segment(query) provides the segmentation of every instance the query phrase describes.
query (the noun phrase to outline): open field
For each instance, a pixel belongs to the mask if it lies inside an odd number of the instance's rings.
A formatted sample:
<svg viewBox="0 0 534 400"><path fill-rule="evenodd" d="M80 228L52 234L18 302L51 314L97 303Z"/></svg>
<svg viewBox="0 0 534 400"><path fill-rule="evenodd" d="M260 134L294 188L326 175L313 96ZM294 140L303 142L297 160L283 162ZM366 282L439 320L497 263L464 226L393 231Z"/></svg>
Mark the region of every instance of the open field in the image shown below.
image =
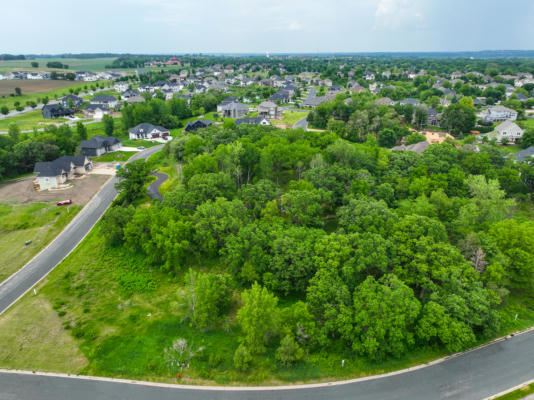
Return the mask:
<svg viewBox="0 0 534 400"><path fill-rule="evenodd" d="M287 127L291 127L298 121L308 115L308 113L306 112L292 111L284 111L283 115L281 120L273 120L272 123L274 125L286 125Z"/></svg>
<svg viewBox="0 0 534 400"><path fill-rule="evenodd" d="M4 119L0 119L0 132L7 132L10 124L15 123L21 131L28 130L35 128L43 128L47 125L54 125L59 123L69 121L65 118L47 119L43 118L41 110L35 110L19 115L9 118Z"/></svg>
<svg viewBox="0 0 534 400"><path fill-rule="evenodd" d="M29 72L34 71L58 71L65 72L81 70L96 71L102 71L106 69L105 66L111 64L117 57L111 57L109 58L91 58L87 59L69 58L49 58L41 59L0 61L0 72L6 72L23 69ZM46 67L47 62L58 61L69 66L69 69L55 69ZM39 68L31 68L31 61L39 62Z"/></svg>
<svg viewBox="0 0 534 400"><path fill-rule="evenodd" d="M0 96L6 96L0 98L0 106L6 106L11 110L15 108L14 103L18 102L24 107L27 101L34 101L36 102L46 96L51 100L62 97L68 94L70 89L76 89L85 90L91 87L100 84L108 84L109 81L87 82L56 80L2 80L0 83ZM22 92L21 96L12 97L8 95L14 92L14 87L20 87Z"/></svg>
<svg viewBox="0 0 534 400"><path fill-rule="evenodd" d="M13 205L5 203L0 203L0 255L0 283L23 266L43 248L55 238L80 210L81 206L76 205L64 207L59 207L53 203L36 203ZM25 241L32 241L26 246Z"/></svg>
<svg viewBox="0 0 534 400"><path fill-rule="evenodd" d="M19 87L23 94L28 94L48 92L54 90L73 86L73 84L80 84L72 81L64 80L2 80L0 83L0 96L8 96L15 92L15 88Z"/></svg>

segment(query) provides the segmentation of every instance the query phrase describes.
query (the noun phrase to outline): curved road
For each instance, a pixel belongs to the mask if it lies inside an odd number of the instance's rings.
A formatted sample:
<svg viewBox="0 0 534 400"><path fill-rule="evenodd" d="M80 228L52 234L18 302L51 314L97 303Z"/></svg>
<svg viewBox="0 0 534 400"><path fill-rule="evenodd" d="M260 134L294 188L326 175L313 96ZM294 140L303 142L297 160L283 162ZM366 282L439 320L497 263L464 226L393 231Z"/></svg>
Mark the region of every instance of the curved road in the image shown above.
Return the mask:
<svg viewBox="0 0 534 400"><path fill-rule="evenodd" d="M148 187L148 195L153 199L163 200L163 196L159 193L159 188L163 182L164 182L168 179L168 175L163 173L155 172L150 174L157 177L156 181L152 182Z"/></svg>
<svg viewBox="0 0 534 400"><path fill-rule="evenodd" d="M0 315L59 264L78 244L92 228L113 201L117 194L115 187L118 178L112 177L103 186L61 233L43 250L22 268L0 284ZM158 145L140 152L132 156L129 161L148 157L161 149L164 145Z"/></svg>
<svg viewBox="0 0 534 400"><path fill-rule="evenodd" d="M303 130L307 130L308 123L307 118L307 117L305 117L296 122L293 126L294 129L301 128L305 129Z"/></svg>
<svg viewBox="0 0 534 400"><path fill-rule="evenodd" d="M116 382L75 377L34 375L29 373L0 372L0 399L21 400L60 400L75 399L79 400L114 399L144 400L158 399L205 400L209 399L218 400L232 399L245 400L275 399L312 400L326 399L333 400L349 399L368 400L429 400L436 399L479 400L508 389L534 378L534 331L530 331L427 367L388 376L361 380L352 383L310 386L298 389L280 388L188 388L170 385L160 385L140 382L132 383L128 381Z"/></svg>

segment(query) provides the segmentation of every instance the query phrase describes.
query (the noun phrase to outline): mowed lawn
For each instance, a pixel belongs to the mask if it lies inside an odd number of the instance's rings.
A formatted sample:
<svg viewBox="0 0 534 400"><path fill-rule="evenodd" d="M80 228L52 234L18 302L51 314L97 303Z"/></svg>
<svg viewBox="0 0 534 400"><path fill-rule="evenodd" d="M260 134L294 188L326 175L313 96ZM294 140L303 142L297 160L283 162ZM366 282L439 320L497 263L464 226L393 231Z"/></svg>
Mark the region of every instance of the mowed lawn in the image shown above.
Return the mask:
<svg viewBox="0 0 534 400"><path fill-rule="evenodd" d="M273 120L272 123L274 125L279 125L277 124L285 125L289 127L291 127L297 122L308 115L308 112L292 111L284 111L283 115L281 120Z"/></svg>
<svg viewBox="0 0 534 400"><path fill-rule="evenodd" d="M67 119L63 118L51 119L47 119L43 118L41 110L35 110L9 118L4 119L0 119L0 132L7 132L10 124L15 123L21 131L30 130L36 128L38 129L51 124L55 124L68 121Z"/></svg>
<svg viewBox="0 0 534 400"><path fill-rule="evenodd" d="M34 203L19 205L0 203L0 259L0 283L23 266L34 256L56 237L80 210L81 206L74 205L59 207L54 203ZM30 245L25 245L25 241L31 241Z"/></svg>

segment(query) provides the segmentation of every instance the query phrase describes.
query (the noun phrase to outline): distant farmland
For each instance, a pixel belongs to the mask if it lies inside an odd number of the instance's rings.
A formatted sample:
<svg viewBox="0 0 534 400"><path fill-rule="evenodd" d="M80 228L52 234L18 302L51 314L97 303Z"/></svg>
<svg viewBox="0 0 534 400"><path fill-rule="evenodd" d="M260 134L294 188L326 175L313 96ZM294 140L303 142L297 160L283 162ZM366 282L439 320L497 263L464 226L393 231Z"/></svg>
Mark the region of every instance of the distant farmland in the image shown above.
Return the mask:
<svg viewBox="0 0 534 400"><path fill-rule="evenodd" d="M8 61L0 60L0 72L8 72L16 70L35 71L33 72L44 71L57 71L63 72L84 70L93 71L101 71L105 70L105 66L111 64L117 57L111 57L107 58L92 58L88 59L68 58L50 58L27 60L10 60ZM69 70L61 69L47 68L46 64L53 61L58 61L69 66ZM32 61L39 63L39 67L33 68L30 66Z"/></svg>
<svg viewBox="0 0 534 400"><path fill-rule="evenodd" d="M53 90L71 86L79 82L60 80L0 80L0 96L7 96L14 93L16 87L20 88L23 94L27 94L48 92Z"/></svg>

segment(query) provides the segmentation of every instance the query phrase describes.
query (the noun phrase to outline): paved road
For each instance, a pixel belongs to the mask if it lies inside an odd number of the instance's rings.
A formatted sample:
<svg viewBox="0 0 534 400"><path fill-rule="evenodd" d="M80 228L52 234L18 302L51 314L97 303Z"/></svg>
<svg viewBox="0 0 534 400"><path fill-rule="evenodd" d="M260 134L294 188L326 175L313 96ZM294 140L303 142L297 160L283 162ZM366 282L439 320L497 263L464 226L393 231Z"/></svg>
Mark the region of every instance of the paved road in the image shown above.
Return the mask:
<svg viewBox="0 0 534 400"><path fill-rule="evenodd" d="M303 128L304 130L308 130L307 129L308 124L307 117L305 117L296 122L293 126L294 129L299 128Z"/></svg>
<svg viewBox="0 0 534 400"><path fill-rule="evenodd" d="M90 380L74 378L42 376L6 373L0 373L0 399L21 400L50 400L75 399L79 400L116 399L142 400L146 399L217 400L233 399L242 400L278 399L305 400L327 399L332 400L350 399L365 400L427 400L438 399L473 400L482 399L534 378L534 331L530 332L477 350L432 366L401 374L352 383L311 388L272 390L267 389L257 390L198 390Z"/></svg>
<svg viewBox="0 0 534 400"><path fill-rule="evenodd" d="M168 179L168 175L163 173L155 172L150 175L156 176L157 180L151 183L148 188L148 195L153 199L157 198L155 199L163 200L163 196L159 193L159 188L163 182L164 182Z"/></svg>
<svg viewBox="0 0 534 400"><path fill-rule="evenodd" d="M46 275L70 253L92 228L111 203L117 194L115 187L116 178L112 176L101 189L71 222L54 240L51 244L23 267L0 285L0 315L6 310L20 297L29 290ZM133 155L130 161L148 157L161 149L164 145L157 145Z"/></svg>

